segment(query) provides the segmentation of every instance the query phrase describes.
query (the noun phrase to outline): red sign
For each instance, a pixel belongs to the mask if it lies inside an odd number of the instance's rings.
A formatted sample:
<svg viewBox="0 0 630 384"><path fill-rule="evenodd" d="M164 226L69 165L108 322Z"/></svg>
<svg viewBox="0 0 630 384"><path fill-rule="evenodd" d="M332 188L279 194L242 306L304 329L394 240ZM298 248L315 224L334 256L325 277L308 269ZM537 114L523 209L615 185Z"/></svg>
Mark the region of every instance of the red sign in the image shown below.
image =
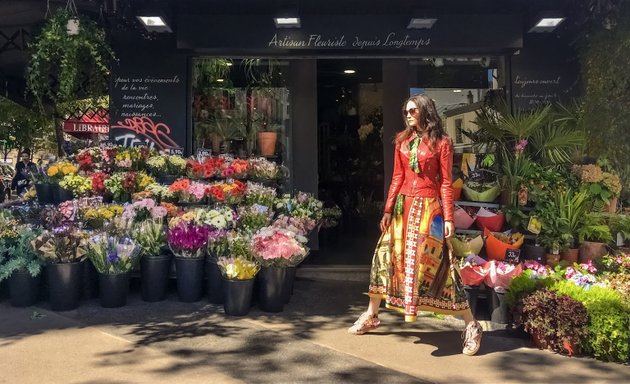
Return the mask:
<svg viewBox="0 0 630 384"><path fill-rule="evenodd" d="M77 120L65 120L63 127L64 132L69 133L76 133L99 134L109 134L109 125L106 123L89 122L85 122Z"/></svg>

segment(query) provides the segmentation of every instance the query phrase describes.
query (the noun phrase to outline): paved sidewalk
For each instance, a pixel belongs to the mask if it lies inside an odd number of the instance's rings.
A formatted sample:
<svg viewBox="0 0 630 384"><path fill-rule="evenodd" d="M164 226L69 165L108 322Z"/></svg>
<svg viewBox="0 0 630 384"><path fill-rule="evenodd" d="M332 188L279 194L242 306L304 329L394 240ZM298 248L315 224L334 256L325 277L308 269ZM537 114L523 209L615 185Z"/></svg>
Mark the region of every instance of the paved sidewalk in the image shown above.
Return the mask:
<svg viewBox="0 0 630 384"><path fill-rule="evenodd" d="M486 332L479 356L468 357L461 354L460 330L464 322L453 318L424 317L414 324L405 324L398 314L382 312L382 326L374 332L363 336L348 335L345 330L363 310L368 298L362 294L365 283L345 281L308 280L297 280L293 299L282 314L265 314L254 308L246 318L232 318L224 315L222 307L201 302L192 304L178 303L174 292L163 303L143 303L135 291L126 307L115 309L101 309L97 300L84 301L78 310L58 313L48 312L46 303L27 309L12 309L5 299L0 305L0 383L217 383L419 383L426 382L459 383L538 382L630 382L630 367L582 358L570 358L531 348L528 339L504 330Z"/></svg>

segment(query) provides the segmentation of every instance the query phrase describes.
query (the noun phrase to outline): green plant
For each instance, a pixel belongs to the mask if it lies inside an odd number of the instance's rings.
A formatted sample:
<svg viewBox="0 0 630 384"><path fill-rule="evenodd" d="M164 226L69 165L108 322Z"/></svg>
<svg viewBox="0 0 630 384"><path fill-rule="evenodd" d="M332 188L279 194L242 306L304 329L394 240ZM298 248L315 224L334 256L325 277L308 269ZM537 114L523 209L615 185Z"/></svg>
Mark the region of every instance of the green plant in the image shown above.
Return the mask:
<svg viewBox="0 0 630 384"><path fill-rule="evenodd" d="M609 226L604 223L604 218L598 214L588 213L583 216L582 224L578 230L578 236L579 242L588 241L607 243L613 242L613 237Z"/></svg>
<svg viewBox="0 0 630 384"><path fill-rule="evenodd" d="M630 305L619 293L609 288L594 286L587 291L568 281L558 281L551 288L559 294L565 294L583 303L587 309L590 319L587 329L588 334L585 345L586 351L597 359L608 361L628 362L630 355Z"/></svg>
<svg viewBox="0 0 630 384"><path fill-rule="evenodd" d="M583 345L587 335L588 313L583 304L567 295L560 295L553 291L544 288L525 296L522 300L521 314L526 331L539 339L544 347L548 347L557 352L573 354L579 352L579 348Z"/></svg>
<svg viewBox="0 0 630 384"><path fill-rule="evenodd" d="M45 101L50 101L55 108L55 112L59 114L58 106L71 104L80 99L94 100L107 93L111 61L115 59L114 54L107 41L105 31L89 18L73 14L63 9L60 9L47 20L41 31L33 40L30 46L31 54L26 73L27 87L37 100L43 112ZM69 19L77 19L81 22L78 34L74 35L69 35L66 28ZM62 154L63 134L60 124L56 124L55 129L59 154Z"/></svg>
<svg viewBox="0 0 630 384"><path fill-rule="evenodd" d="M611 235L615 236L620 233L624 243L630 239L630 216L626 215L616 214L604 214L603 217L605 223L610 229Z"/></svg>
<svg viewBox="0 0 630 384"><path fill-rule="evenodd" d="M507 190L510 194L510 204L514 205L518 205L518 192L523 184L530 179L534 171L534 167L532 162L526 155L512 154L507 154L503 162L502 170L503 176L501 179L502 189Z"/></svg>
<svg viewBox="0 0 630 384"><path fill-rule="evenodd" d="M18 233L19 233L15 244L8 247L0 246L0 282L10 277L14 272L22 270L27 272L34 277L41 273L43 262L39 258L37 253L32 247L31 242L40 234L40 230L24 226L19 228Z"/></svg>
<svg viewBox="0 0 630 384"><path fill-rule="evenodd" d="M506 303L510 309L515 309L520 300L525 296L539 289L548 285L548 279L540 279L535 277L533 271L528 269L521 274L513 278L506 292Z"/></svg>

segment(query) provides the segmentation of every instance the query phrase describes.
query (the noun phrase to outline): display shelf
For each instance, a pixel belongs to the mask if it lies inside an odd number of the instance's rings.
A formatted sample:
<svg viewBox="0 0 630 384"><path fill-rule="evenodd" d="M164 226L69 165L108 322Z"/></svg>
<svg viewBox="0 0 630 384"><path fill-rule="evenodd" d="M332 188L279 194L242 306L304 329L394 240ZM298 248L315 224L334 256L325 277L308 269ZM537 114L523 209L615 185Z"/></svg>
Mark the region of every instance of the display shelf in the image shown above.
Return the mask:
<svg viewBox="0 0 630 384"><path fill-rule="evenodd" d="M456 234L469 235L477 235L484 234L482 230L462 229L456 229L455 232ZM538 237L537 236L532 234L524 234L524 238L528 240L534 240Z"/></svg>
<svg viewBox="0 0 630 384"><path fill-rule="evenodd" d="M496 203L475 202L469 201L455 201L454 205L464 206L479 207L479 208L483 207L488 208L493 208L498 209L502 206L500 204Z"/></svg>

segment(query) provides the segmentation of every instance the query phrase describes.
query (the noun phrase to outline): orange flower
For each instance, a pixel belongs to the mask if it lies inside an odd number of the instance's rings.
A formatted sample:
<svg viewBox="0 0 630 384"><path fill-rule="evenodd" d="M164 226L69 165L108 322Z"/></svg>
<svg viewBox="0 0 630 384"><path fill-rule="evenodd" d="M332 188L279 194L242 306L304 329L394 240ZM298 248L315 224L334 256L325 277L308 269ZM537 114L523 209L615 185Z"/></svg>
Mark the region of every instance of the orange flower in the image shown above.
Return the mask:
<svg viewBox="0 0 630 384"><path fill-rule="evenodd" d="M236 159L231 164L234 170L237 174L246 172L248 167L248 160Z"/></svg>
<svg viewBox="0 0 630 384"><path fill-rule="evenodd" d="M172 193L187 191L190 186L190 180L188 179L180 179L175 182L169 187L169 191Z"/></svg>
<svg viewBox="0 0 630 384"><path fill-rule="evenodd" d="M178 207L173 204L167 202L163 202L159 204L167 210L167 216L170 217L174 217L178 215Z"/></svg>

